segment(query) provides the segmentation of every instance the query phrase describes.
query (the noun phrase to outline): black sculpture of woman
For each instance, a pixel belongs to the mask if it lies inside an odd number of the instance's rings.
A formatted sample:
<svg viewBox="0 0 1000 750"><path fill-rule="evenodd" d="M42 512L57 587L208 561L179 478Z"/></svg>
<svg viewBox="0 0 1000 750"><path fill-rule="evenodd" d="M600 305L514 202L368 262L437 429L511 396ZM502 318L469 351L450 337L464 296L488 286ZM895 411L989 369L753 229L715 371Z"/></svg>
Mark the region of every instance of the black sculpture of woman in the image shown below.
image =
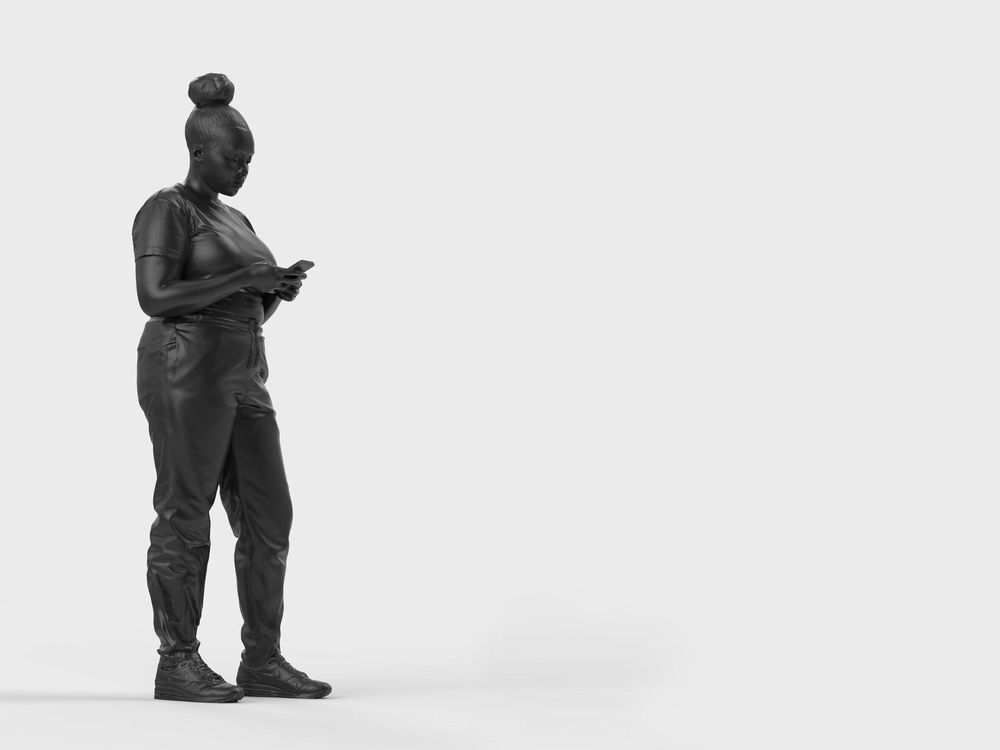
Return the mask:
<svg viewBox="0 0 1000 750"><path fill-rule="evenodd" d="M206 74L191 82L188 93L195 105L184 128L191 163L185 182L155 192L138 211L133 227L137 293L141 308L149 316L138 346L137 386L139 401L148 421L157 477L153 497L156 518L151 528L147 577L160 653L154 698L203 702L235 702L244 696L325 697L332 687L292 667L281 654L279 640L283 606L283 586L292 509L281 453L274 409L265 386L268 374L261 327L282 301L296 298L310 262L282 269L241 212L220 202L218 195L235 196L245 180L254 150L253 138L243 117L231 106L235 86L222 74ZM197 637L210 544L209 512L218 490L236 538L235 560L244 650L234 686L210 669L200 657Z"/></svg>

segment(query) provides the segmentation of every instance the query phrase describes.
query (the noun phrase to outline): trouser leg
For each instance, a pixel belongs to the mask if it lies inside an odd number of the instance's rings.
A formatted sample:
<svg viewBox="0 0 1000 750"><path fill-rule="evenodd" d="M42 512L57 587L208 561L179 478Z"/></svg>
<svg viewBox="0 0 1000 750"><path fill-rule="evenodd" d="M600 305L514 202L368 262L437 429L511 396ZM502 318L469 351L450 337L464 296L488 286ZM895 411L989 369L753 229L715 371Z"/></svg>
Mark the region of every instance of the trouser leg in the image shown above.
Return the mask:
<svg viewBox="0 0 1000 750"><path fill-rule="evenodd" d="M219 376L228 359L238 366L242 361L238 347L195 327L163 327L164 334L159 338L144 337L139 354L139 399L148 420L157 476L153 500L156 517L152 525L147 560L147 581L152 604L154 630L160 641L159 654L197 649L200 644L196 636L201 617L205 579L210 548L210 513L227 450L236 408L236 399L225 390L225 378Z"/></svg>
<svg viewBox="0 0 1000 750"><path fill-rule="evenodd" d="M244 646L243 661L257 666L280 651L280 628L283 612L283 588L292 516L292 506L280 446L278 426L270 399L263 385L267 370L266 364L254 373L253 385L237 408L228 451L221 479L220 495L236 537L235 562L238 595L244 622L241 633Z"/></svg>

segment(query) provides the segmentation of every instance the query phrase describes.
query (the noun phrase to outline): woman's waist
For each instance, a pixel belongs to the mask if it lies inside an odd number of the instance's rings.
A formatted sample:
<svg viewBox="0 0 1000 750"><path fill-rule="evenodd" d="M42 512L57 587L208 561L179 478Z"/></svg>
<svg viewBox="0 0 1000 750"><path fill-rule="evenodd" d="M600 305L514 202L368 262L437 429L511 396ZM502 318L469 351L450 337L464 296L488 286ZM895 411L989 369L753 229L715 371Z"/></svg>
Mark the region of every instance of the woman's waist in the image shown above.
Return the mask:
<svg viewBox="0 0 1000 750"><path fill-rule="evenodd" d="M236 293L203 308L186 314L157 318L169 323L174 322L203 323L238 329L242 331L259 329L263 323L264 315L262 300L260 295L241 290Z"/></svg>
<svg viewBox="0 0 1000 750"><path fill-rule="evenodd" d="M150 322L161 322L167 324L188 323L212 325L244 332L248 331L253 332L259 331L262 325L260 319L256 317L223 314L216 311L203 310L196 312L182 315L155 317L150 318Z"/></svg>

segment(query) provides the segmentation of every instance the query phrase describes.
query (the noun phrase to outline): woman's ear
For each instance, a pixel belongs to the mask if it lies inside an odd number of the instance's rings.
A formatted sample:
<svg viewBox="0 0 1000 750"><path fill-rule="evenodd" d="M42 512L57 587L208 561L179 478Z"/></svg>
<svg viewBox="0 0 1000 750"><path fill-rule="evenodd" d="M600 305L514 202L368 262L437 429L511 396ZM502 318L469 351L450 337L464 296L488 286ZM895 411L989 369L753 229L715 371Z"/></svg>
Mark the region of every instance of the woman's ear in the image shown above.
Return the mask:
<svg viewBox="0 0 1000 750"><path fill-rule="evenodd" d="M196 144L190 148L190 156L193 161L202 162L204 154L204 148L202 144Z"/></svg>

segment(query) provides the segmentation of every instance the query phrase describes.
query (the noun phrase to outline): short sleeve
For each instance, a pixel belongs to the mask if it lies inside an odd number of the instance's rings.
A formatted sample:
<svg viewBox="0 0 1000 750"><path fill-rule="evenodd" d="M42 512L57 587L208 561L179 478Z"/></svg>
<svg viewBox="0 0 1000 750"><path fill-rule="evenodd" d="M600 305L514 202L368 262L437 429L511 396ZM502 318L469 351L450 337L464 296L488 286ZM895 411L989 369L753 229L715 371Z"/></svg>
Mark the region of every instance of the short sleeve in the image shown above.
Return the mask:
<svg viewBox="0 0 1000 750"><path fill-rule="evenodd" d="M135 259L143 256L154 255L164 256L182 262L186 259L190 248L190 230L187 218L180 207L173 202L153 196L138 211L133 224L132 234Z"/></svg>

